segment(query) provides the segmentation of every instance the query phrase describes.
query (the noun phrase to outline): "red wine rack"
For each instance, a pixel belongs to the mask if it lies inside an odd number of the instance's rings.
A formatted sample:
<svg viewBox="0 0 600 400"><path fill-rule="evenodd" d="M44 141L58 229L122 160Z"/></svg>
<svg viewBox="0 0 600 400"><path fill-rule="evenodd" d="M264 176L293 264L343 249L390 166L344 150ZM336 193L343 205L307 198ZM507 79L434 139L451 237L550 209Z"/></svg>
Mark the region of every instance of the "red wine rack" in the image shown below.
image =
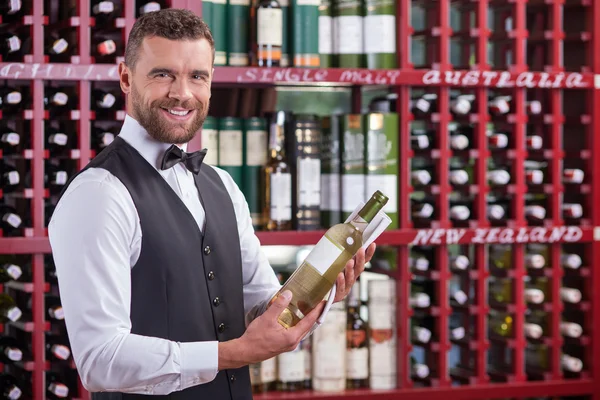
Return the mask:
<svg viewBox="0 0 600 400"><path fill-rule="evenodd" d="M594 204L600 200L600 179L592 172L600 170L600 120L596 112L600 106L600 2L587 0L442 0L434 1L396 0L398 70L215 67L214 85L218 87L254 87L280 85L311 85L344 86L353 88L353 112L360 112L362 86L389 85L398 93L399 134L400 142L398 189L399 228L385 232L377 243L398 248L398 268L383 272L397 280L398 389L388 391L357 390L336 394L310 392L261 394L256 399L445 399L527 398L581 395L600 400L600 291L600 275L593 267L600 259L600 213ZM44 255L50 253L45 220L44 161L49 157L44 145L44 121L49 118L44 108L44 86L53 81L73 81L79 103L69 117L77 128L77 145L70 155L82 169L94 155L90 142L91 101L92 86L99 82L118 82L117 63L93 63L90 28L96 23L90 15L89 0L76 0L77 12L66 24L76 32L77 50L68 63L51 63L45 54L44 37L48 23L43 0L24 0L30 11L18 21L31 31L31 51L19 61L0 60L0 81L21 83L30 89L30 105L20 115L0 116L23 119L30 128L30 145L21 156L30 161L33 179L22 197L30 199L30 224L20 237L0 237L0 254L32 254L33 281L24 285L5 285L5 289L30 293L32 301L32 320L18 328L31 331L33 359L23 367L31 372L31 399L46 399L45 372L50 367L45 357L45 331L50 328L44 314L44 295L49 289L44 277ZM544 340L551 350L551 369L535 381L530 380L524 364L524 277L529 273L523 261L526 243L546 243L551 246L552 262L543 273L552 280L552 299L545 307L552 316L552 335ZM407 356L413 348L407 323L414 312L408 305L411 277L408 265L410 245L435 245L435 269L427 276L436 283L437 302L428 311L438 321L437 338L430 348L436 369L423 388L410 378ZM491 344L486 334L486 318L488 314L486 248L491 243L513 244L513 269L506 275L514 282L514 301L508 307L515 317L514 338L505 342L515 352L511 371L490 371L485 360ZM450 90L475 94L477 111L465 121L475 125L475 147L468 153L476 162L476 181L466 189L475 196L473 212L478 217L459 227L449 216L448 197L452 189L448 179L449 159L456 154L449 150ZM473 247L476 267L467 275L475 287L475 300L464 311L475 317L475 334L464 344L473 351L476 362L471 375L459 377L463 384L455 387L448 366L448 355L452 342L449 333L449 316L453 312L446 283L452 276L446 255L450 243ZM424 154L435 161L437 181L430 189L436 200L437 217L423 227L411 219L409 194L414 191L409 178L411 159L417 155L410 145L411 124L419 118L411 113L408 103L415 88L438 94L438 111L423 121L436 129L436 147ZM564 341L557 326L564 306L558 295L562 277L567 275L558 261L563 244L581 245L584 266L574 273L582 279L584 300L577 308L585 313L583 352L584 371L577 376L564 376L558 361ZM512 164L511 217L505 226L493 226L486 217L486 195L491 191L484 172L491 152L485 139L487 122L501 123L510 128L514 141L504 155ZM538 155L549 162L549 180L541 190L548 195L548 215L542 226L529 226L525 213L524 196L528 191L523 164L529 155L524 141L529 128L541 133L548 146ZM262 244L314 245L324 232L257 232ZM487 94L492 91L513 96L514 108L506 117L492 119L488 114ZM577 187L562 184L561 174L563 162L575 159L585 167L585 183ZM584 208L584 218L576 222L564 219L560 208L565 196L578 196ZM123 43L136 18L135 0L124 0L122 16L114 21L121 30ZM460 7L463 22L474 14L474 24L453 32L449 16L452 7ZM420 5L426 7L426 26L422 29L411 27L411 8ZM189 8L201 16L202 6L200 0L168 0L170 7ZM425 57L419 64L410 58L415 39L426 43ZM541 100L544 112L536 118L525 112L526 100ZM461 48L461 61L452 63L450 42ZM88 398L86 391L80 386L75 398ZM491 14L503 16L490 27ZM116 113L114 120L123 120L124 113ZM197 139L190 148L201 147ZM494 46L490 57L488 45Z"/></svg>

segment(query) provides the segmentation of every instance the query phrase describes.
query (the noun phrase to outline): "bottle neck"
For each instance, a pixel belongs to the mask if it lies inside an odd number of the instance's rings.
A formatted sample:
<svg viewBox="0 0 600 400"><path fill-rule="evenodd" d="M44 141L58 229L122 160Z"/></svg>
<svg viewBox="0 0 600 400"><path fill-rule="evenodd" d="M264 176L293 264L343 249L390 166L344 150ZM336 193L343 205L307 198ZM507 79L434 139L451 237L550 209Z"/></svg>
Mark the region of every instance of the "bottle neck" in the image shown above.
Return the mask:
<svg viewBox="0 0 600 400"><path fill-rule="evenodd" d="M284 131L283 126L273 122L270 126L269 147L270 159L279 159L283 158L285 154L284 147Z"/></svg>

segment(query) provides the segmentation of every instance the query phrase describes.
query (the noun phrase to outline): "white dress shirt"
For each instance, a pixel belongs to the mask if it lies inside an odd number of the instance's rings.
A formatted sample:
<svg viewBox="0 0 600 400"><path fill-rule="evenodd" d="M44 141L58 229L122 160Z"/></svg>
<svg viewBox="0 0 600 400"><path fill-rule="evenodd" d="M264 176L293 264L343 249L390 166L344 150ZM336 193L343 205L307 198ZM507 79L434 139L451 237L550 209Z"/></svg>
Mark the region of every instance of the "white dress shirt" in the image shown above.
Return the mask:
<svg viewBox="0 0 600 400"><path fill-rule="evenodd" d="M130 307L130 273L141 253L142 233L138 214L129 192L119 179L106 170L98 168L90 168L75 178L57 205L48 229L50 242L55 262L65 320L73 355L84 386L90 391L112 391L147 394L165 394L212 381L218 372L218 341L181 343L159 338L131 334ZM218 168L204 164L204 168L215 168L231 197L237 219L242 261L244 306L247 324L265 310L266 304L281 286L266 257L254 232L248 206L242 193L229 174ZM180 163L165 171L159 169L163 153L171 145L155 141L136 120L127 115L119 136L132 146L156 169L190 210L200 229L204 229L205 215L192 174Z"/></svg>

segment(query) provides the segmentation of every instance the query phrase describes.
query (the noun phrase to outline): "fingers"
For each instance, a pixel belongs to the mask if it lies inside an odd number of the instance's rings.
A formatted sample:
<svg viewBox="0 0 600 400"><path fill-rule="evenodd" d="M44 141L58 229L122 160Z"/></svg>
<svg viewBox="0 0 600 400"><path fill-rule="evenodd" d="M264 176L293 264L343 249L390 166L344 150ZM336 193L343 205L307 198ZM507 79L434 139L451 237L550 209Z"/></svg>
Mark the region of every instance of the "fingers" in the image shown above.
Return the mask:
<svg viewBox="0 0 600 400"><path fill-rule="evenodd" d="M356 261L352 262L352 260L346 265L345 272L345 286L344 291L349 290L354 283L355 279L355 268L360 265L360 257L357 253L357 257Z"/></svg>
<svg viewBox="0 0 600 400"><path fill-rule="evenodd" d="M300 340L312 327L323 311L326 303L325 301L321 301L314 309L304 316L304 318L293 328L299 335Z"/></svg>
<svg viewBox="0 0 600 400"><path fill-rule="evenodd" d="M275 297L275 299L272 303L264 313L263 315L267 315L274 319L278 317L289 304L292 298L292 294L290 290L286 290Z"/></svg>
<svg viewBox="0 0 600 400"><path fill-rule="evenodd" d="M369 262L372 258L375 252L376 248L376 244L374 243L373 243L367 248L365 256L365 262Z"/></svg>
<svg viewBox="0 0 600 400"><path fill-rule="evenodd" d="M336 292L334 300L335 302L339 301L344 298L345 294L346 286L346 281L344 272L341 272L338 276L336 280Z"/></svg>

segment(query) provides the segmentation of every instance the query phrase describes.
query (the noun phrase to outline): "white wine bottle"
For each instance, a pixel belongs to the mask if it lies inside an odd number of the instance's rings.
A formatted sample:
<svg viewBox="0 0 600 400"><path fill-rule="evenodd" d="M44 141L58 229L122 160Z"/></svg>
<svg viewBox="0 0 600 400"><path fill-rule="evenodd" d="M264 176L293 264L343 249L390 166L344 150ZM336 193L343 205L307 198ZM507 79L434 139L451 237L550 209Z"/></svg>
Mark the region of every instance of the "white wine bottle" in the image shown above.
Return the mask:
<svg viewBox="0 0 600 400"><path fill-rule="evenodd" d="M292 299L289 305L281 314L278 319L281 325L288 328L294 326L320 302L332 288L339 273L343 271L346 264L357 252L363 245L363 232L380 210L386 205L389 198L377 190L371 198L353 219L346 223L337 224L330 228L316 245L304 261L294 272L275 296L274 299L285 290L290 290L292 294Z"/></svg>

